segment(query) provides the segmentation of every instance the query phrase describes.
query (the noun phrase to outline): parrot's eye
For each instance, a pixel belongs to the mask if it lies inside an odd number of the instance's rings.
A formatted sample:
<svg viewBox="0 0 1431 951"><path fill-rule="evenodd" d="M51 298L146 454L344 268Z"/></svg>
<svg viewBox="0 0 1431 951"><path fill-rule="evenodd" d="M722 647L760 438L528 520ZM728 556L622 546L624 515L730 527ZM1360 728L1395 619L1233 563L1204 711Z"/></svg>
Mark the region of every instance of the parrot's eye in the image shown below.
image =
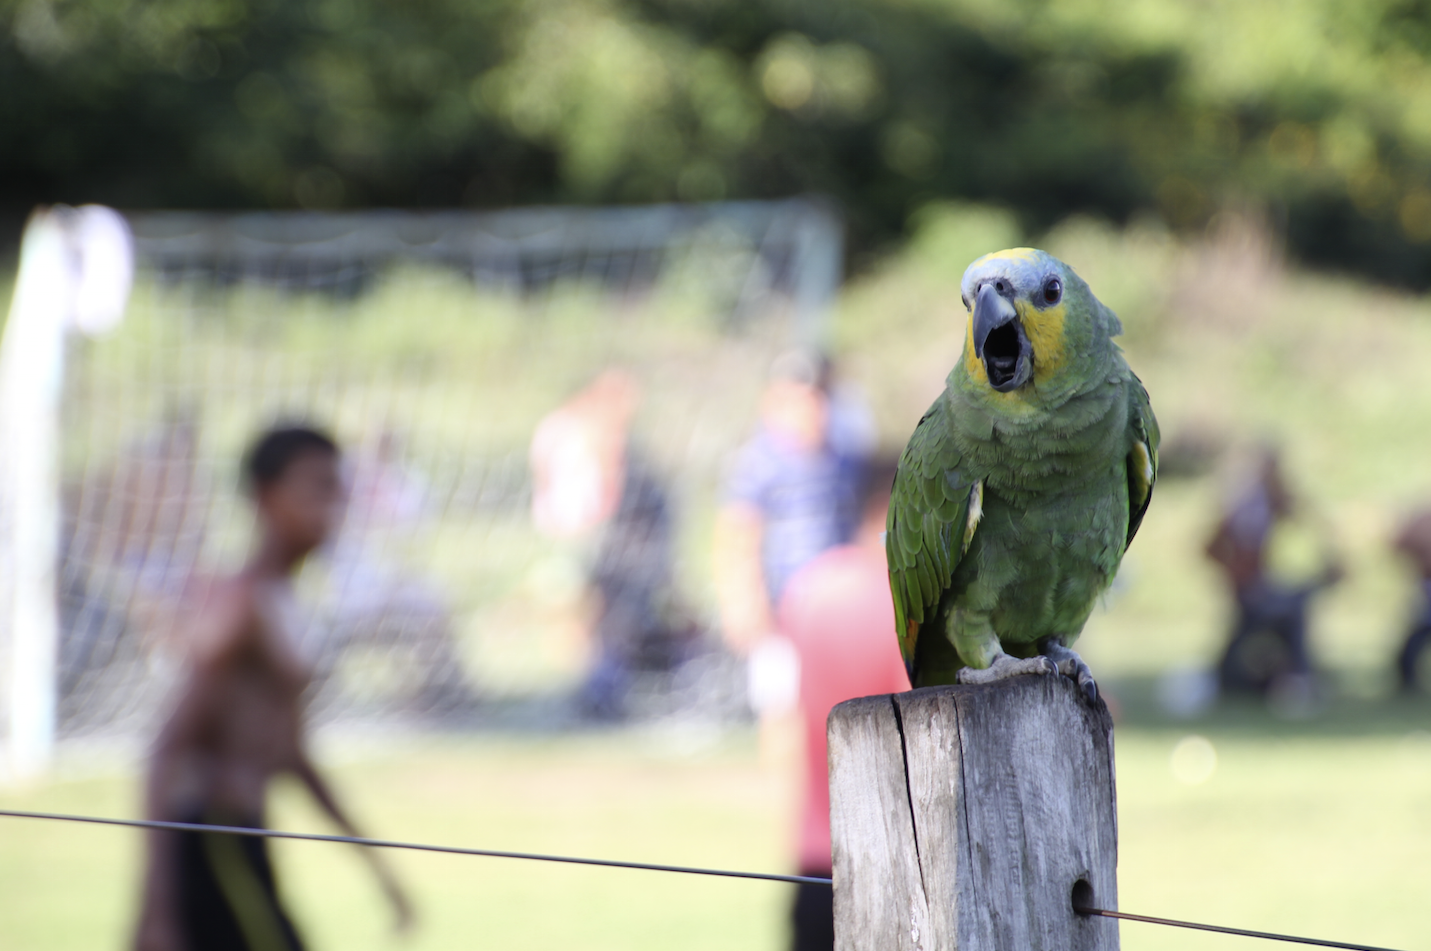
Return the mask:
<svg viewBox="0 0 1431 951"><path fill-rule="evenodd" d="M1043 285L1042 296L1047 305L1052 305L1058 303L1061 298L1062 292L1062 285L1058 278L1051 278Z"/></svg>

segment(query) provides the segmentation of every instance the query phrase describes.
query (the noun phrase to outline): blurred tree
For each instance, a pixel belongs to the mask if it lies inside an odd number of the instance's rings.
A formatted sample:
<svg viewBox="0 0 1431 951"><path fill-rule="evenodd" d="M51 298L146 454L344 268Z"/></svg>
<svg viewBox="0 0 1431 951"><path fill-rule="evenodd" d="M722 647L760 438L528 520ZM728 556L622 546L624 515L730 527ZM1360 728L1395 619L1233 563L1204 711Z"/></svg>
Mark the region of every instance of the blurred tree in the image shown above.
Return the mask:
<svg viewBox="0 0 1431 951"><path fill-rule="evenodd" d="M1431 1L1416 0L1130 0L1114 9L1093 0L141 0L0 0L0 206L14 211L39 201L103 201L123 206L312 207L689 200L826 192L844 203L862 246L900 234L910 214L933 198L957 197L1006 205L1033 231L1080 210L1120 221L1144 208L1180 229L1200 227L1225 206L1261 205L1276 213L1293 251L1313 261L1425 288L1431 280Z"/></svg>

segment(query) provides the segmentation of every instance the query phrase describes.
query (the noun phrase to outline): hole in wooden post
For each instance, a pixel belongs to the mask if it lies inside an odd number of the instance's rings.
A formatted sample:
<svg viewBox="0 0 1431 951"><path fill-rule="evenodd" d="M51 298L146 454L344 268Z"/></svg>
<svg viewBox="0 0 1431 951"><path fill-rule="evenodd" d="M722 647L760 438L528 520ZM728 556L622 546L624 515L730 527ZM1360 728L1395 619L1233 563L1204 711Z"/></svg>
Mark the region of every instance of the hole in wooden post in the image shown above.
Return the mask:
<svg viewBox="0 0 1431 951"><path fill-rule="evenodd" d="M1081 916L1087 916L1092 909L1096 908L1093 886L1085 879L1080 878L1073 885L1071 896L1072 910Z"/></svg>

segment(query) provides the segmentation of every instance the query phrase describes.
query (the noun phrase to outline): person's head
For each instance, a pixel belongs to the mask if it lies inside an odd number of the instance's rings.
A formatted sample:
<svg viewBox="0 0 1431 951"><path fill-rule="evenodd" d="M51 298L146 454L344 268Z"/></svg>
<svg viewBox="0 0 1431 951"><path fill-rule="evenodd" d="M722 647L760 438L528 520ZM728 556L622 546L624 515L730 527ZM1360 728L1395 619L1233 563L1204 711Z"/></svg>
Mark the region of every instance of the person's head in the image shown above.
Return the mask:
<svg viewBox="0 0 1431 951"><path fill-rule="evenodd" d="M797 349L783 354L773 363L761 406L762 423L767 429L803 449L813 450L825 442L828 419L828 387L830 372L830 362L816 351Z"/></svg>
<svg viewBox="0 0 1431 951"><path fill-rule="evenodd" d="M341 521L344 494L340 467L340 452L335 442L322 432L304 426L286 426L272 429L260 436L245 454L242 467L244 487L256 505L267 541L278 546L287 557L301 558L323 544Z"/></svg>
<svg viewBox="0 0 1431 951"><path fill-rule="evenodd" d="M628 423L641 399L641 386L633 374L623 368L608 368L600 373L584 391L588 398L598 406L601 413L610 417L623 426Z"/></svg>
<svg viewBox="0 0 1431 951"><path fill-rule="evenodd" d="M898 466L898 458L894 456L878 456L869 460L865 465L860 486L859 505L860 520L856 532L856 543L882 546L881 536L885 529L892 492L892 488Z"/></svg>
<svg viewBox="0 0 1431 951"><path fill-rule="evenodd" d="M1264 441L1258 448L1256 469L1258 482L1264 492L1274 513L1279 516L1290 515L1294 507L1294 501L1283 474L1280 446L1273 441Z"/></svg>

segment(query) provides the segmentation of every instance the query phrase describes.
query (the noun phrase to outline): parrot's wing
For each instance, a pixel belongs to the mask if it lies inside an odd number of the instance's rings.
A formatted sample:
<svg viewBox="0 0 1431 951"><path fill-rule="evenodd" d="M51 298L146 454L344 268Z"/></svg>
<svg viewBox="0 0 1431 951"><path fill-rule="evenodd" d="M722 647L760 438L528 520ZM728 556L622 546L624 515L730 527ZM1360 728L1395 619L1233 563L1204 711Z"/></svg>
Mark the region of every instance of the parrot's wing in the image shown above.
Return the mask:
<svg viewBox="0 0 1431 951"><path fill-rule="evenodd" d="M900 647L907 666L912 668L920 626L933 617L939 601L952 582L956 567L967 551L982 512L983 483L966 472L965 461L947 436L949 407L942 396L919 422L902 456L893 487L887 524L886 551Z"/></svg>
<svg viewBox="0 0 1431 951"><path fill-rule="evenodd" d="M1131 447L1126 458L1126 466L1129 495L1129 518L1125 548L1130 545L1139 528L1150 503L1157 474L1160 431L1146 391L1135 375L1132 380L1128 421Z"/></svg>

